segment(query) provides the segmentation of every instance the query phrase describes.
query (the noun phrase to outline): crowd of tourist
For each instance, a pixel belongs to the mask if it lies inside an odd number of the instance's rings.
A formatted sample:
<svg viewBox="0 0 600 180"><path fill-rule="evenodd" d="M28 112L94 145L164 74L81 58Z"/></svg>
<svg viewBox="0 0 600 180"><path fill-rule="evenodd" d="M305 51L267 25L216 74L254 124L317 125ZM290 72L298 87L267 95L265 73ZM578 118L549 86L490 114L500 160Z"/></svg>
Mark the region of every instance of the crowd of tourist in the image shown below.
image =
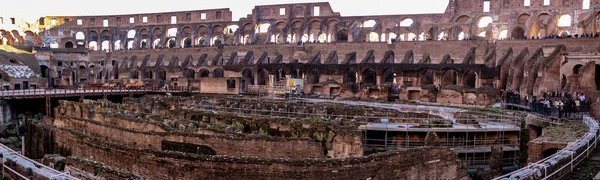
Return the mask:
<svg viewBox="0 0 600 180"><path fill-rule="evenodd" d="M572 93L568 92L553 91L548 93L544 93L541 97L534 96L530 98L528 95L521 95L516 91L508 89L503 92L503 98L505 103L520 105L527 107L530 111L544 115L551 116L556 116L560 118L566 117L567 118L572 117L576 114L582 112L587 112L592 101L583 93L577 92ZM600 97L599 99L596 101L600 101Z"/></svg>

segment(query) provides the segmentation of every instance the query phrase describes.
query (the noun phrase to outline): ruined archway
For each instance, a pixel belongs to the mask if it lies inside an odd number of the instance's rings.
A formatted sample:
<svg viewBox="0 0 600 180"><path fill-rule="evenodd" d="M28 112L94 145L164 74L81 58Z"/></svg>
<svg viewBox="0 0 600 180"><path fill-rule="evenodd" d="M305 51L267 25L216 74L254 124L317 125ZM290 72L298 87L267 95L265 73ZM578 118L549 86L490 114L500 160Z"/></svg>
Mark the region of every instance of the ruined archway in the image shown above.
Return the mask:
<svg viewBox="0 0 600 180"><path fill-rule="evenodd" d="M347 42L349 41L348 36L348 31L347 29L343 29L339 31L338 31L336 40L339 42Z"/></svg>
<svg viewBox="0 0 600 180"><path fill-rule="evenodd" d="M263 69L258 72L257 81L258 85L266 85L268 84L269 76L269 72L267 70Z"/></svg>
<svg viewBox="0 0 600 180"><path fill-rule="evenodd" d="M511 33L511 37L515 39L520 39L525 38L525 30L523 28L519 27L515 27L512 31Z"/></svg>
<svg viewBox="0 0 600 180"><path fill-rule="evenodd" d="M163 69L158 69L156 72L156 76L158 80L166 81L164 80L166 80L166 71Z"/></svg>
<svg viewBox="0 0 600 180"><path fill-rule="evenodd" d="M200 69L198 73L200 78L205 78L209 77L210 73L211 72L207 69L203 69L205 68L201 69Z"/></svg>
<svg viewBox="0 0 600 180"><path fill-rule="evenodd" d="M574 66L573 69L573 74L579 74L579 72L580 68L584 65L580 64L578 64Z"/></svg>
<svg viewBox="0 0 600 180"><path fill-rule="evenodd" d="M240 88L241 92L247 92L249 88L249 85L254 85L254 75L252 70L248 68L246 68L242 73L242 77L240 81Z"/></svg>
<svg viewBox="0 0 600 180"><path fill-rule="evenodd" d="M345 76L343 78L343 83L356 83L357 81L357 79L358 75L356 71L351 69L349 69L345 71Z"/></svg>
<svg viewBox="0 0 600 180"><path fill-rule="evenodd" d="M224 70L219 68L215 69L213 71L213 77L217 78L221 78L224 77Z"/></svg>
<svg viewBox="0 0 600 180"><path fill-rule="evenodd" d="M422 86L427 85L433 85L434 81L434 71L432 70L425 70L421 75L421 84Z"/></svg>
<svg viewBox="0 0 600 180"><path fill-rule="evenodd" d="M194 79L195 77L195 71L192 69L186 69L183 73L183 77L189 79Z"/></svg>
<svg viewBox="0 0 600 180"><path fill-rule="evenodd" d="M443 86L457 85L458 81L457 83L458 78L457 73L453 70L446 70L442 76L441 83L442 87Z"/></svg>
<svg viewBox="0 0 600 180"><path fill-rule="evenodd" d="M320 81L320 73L318 69L314 69L310 70L308 75L307 82L307 83L312 84L319 83Z"/></svg>
<svg viewBox="0 0 600 180"><path fill-rule="evenodd" d="M129 78L132 79L139 79L139 72L135 70L134 71L130 71L129 74Z"/></svg>
<svg viewBox="0 0 600 180"><path fill-rule="evenodd" d="M65 43L64 47L67 48L74 48L74 46L73 42L69 41Z"/></svg>
<svg viewBox="0 0 600 180"><path fill-rule="evenodd" d="M395 74L394 72L390 70L386 70L382 73L381 82L384 84L391 84L393 83L396 76L396 72Z"/></svg>
<svg viewBox="0 0 600 180"><path fill-rule="evenodd" d="M150 69L146 69L144 70L142 75L143 79L153 79L153 71Z"/></svg>
<svg viewBox="0 0 600 180"><path fill-rule="evenodd" d="M370 69L366 69L362 74L362 83L366 85L377 85L377 79L376 81L377 76L375 71Z"/></svg>
<svg viewBox="0 0 600 180"><path fill-rule="evenodd" d="M468 72L464 74L463 81L463 86L472 88L476 88L477 86L476 81L477 83L477 73L474 71L468 71Z"/></svg>

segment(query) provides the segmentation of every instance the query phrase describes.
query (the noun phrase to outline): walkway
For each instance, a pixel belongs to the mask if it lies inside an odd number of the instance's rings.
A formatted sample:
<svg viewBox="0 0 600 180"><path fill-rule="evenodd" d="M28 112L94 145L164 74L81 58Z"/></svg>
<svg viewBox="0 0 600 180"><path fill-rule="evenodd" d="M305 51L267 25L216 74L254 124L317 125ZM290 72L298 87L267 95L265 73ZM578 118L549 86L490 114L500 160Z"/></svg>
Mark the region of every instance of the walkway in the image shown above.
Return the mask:
<svg viewBox="0 0 600 180"><path fill-rule="evenodd" d="M199 93L199 90L192 90L186 87L181 88L166 89L162 88L152 88L130 89L119 89L97 88L89 88L67 89L36 89L16 90L0 91L0 99L28 99L50 97L65 97L88 96L116 95L143 94L152 92L171 93L185 93L183 92Z"/></svg>

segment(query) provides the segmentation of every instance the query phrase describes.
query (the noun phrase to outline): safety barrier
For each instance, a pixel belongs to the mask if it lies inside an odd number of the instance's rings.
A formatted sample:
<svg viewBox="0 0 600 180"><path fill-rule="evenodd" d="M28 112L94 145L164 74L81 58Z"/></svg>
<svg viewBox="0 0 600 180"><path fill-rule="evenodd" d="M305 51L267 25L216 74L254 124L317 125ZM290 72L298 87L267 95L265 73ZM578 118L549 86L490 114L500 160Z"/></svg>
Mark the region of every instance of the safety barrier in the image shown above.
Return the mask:
<svg viewBox="0 0 600 180"><path fill-rule="evenodd" d="M597 121L589 116L585 116L583 119L584 123L588 126L589 130L584 136L553 155L543 159L535 163L532 163L523 168L505 175L495 178L495 180L506 180L529 179L540 179L544 180L549 179L559 179L569 173L581 162L589 156L591 152L596 148L599 137L599 125Z"/></svg>

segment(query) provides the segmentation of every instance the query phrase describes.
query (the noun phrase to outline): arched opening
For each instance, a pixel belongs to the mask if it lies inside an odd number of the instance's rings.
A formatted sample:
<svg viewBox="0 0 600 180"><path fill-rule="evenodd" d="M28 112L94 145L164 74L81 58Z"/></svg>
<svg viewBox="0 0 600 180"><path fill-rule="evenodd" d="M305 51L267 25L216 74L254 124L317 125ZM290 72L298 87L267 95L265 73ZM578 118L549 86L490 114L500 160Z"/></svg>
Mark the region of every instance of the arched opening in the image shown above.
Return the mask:
<svg viewBox="0 0 600 180"><path fill-rule="evenodd" d="M470 17L471 16L464 15L460 15L462 16L459 16L456 20L457 23L465 23L469 21Z"/></svg>
<svg viewBox="0 0 600 180"><path fill-rule="evenodd" d="M167 30L167 36L165 37L175 37L177 36L177 32L178 32L177 28L170 28L168 29Z"/></svg>
<svg viewBox="0 0 600 180"><path fill-rule="evenodd" d="M101 50L106 51L110 49L110 42L107 40L106 40L102 42L101 46Z"/></svg>
<svg viewBox="0 0 600 180"><path fill-rule="evenodd" d="M258 85L267 85L268 83L269 76L269 72L267 70L263 69L261 70L260 70L258 74L257 81Z"/></svg>
<svg viewBox="0 0 600 180"><path fill-rule="evenodd" d="M274 72L275 78L275 82L278 82L282 80L285 80L286 76L286 71L285 73L284 69L278 69L278 70Z"/></svg>
<svg viewBox="0 0 600 180"><path fill-rule="evenodd" d="M134 39L136 34L136 31L134 30L129 30L127 34L127 38L130 39Z"/></svg>
<svg viewBox="0 0 600 180"><path fill-rule="evenodd" d="M524 25L530 17L530 15L528 14L523 14L519 15L517 23L521 25Z"/></svg>
<svg viewBox="0 0 600 180"><path fill-rule="evenodd" d="M140 47L141 49L145 49L149 48L148 44L148 40L147 39L143 39L140 43ZM134 44L132 43L134 42L130 41L132 45ZM132 47L131 49L133 49Z"/></svg>
<svg viewBox="0 0 600 180"><path fill-rule="evenodd" d="M291 78L298 79L305 79L303 78L304 76L304 72L299 69L295 69L289 73L292 73L290 74Z"/></svg>
<svg viewBox="0 0 600 180"><path fill-rule="evenodd" d="M210 74L209 70L205 69L200 69L198 73L200 78L208 78Z"/></svg>
<svg viewBox="0 0 600 180"><path fill-rule="evenodd" d="M143 79L153 79L153 71L150 69L146 69L144 70L142 76L143 74Z"/></svg>
<svg viewBox="0 0 600 180"><path fill-rule="evenodd" d="M167 45L168 48L175 48L176 44L176 42L175 38L172 38L168 40Z"/></svg>
<svg viewBox="0 0 600 180"><path fill-rule="evenodd" d="M131 50L132 49L134 48L134 42L135 41L131 40L127 42L127 49ZM143 39L144 47L141 48L145 48L145 45L146 41L144 40Z"/></svg>
<svg viewBox="0 0 600 180"><path fill-rule="evenodd" d="M421 84L422 86L427 85L433 85L434 79L434 74L433 70L427 70L423 72L421 76Z"/></svg>
<svg viewBox="0 0 600 180"><path fill-rule="evenodd" d="M226 34L234 34L239 28L239 26L237 25L230 25L225 28L223 33Z"/></svg>
<svg viewBox="0 0 600 180"><path fill-rule="evenodd" d="M85 36L83 32L77 32L76 35L76 40L85 40Z"/></svg>
<svg viewBox="0 0 600 180"><path fill-rule="evenodd" d="M242 92L244 93L248 91L248 86L250 85L254 85L254 79L252 70L247 68L242 73L242 78L240 82L241 93Z"/></svg>
<svg viewBox="0 0 600 180"><path fill-rule="evenodd" d="M382 75L382 83L385 84L393 84L394 82L395 76L396 78L396 73L392 72L394 71L389 70L385 70Z"/></svg>
<svg viewBox="0 0 600 180"><path fill-rule="evenodd" d="M441 84L442 86L457 85L457 78L458 80L457 73L453 70L447 70L443 75Z"/></svg>
<svg viewBox="0 0 600 180"><path fill-rule="evenodd" d="M307 82L307 83L311 84L315 84L320 82L320 73L318 69L314 69L310 70L308 75Z"/></svg>
<svg viewBox="0 0 600 180"><path fill-rule="evenodd" d="M467 87L474 88L476 88L476 85L477 73L473 71L469 71L464 75L463 80L463 85Z"/></svg>
<svg viewBox="0 0 600 180"><path fill-rule="evenodd" d="M379 34L375 32L370 32L369 35L369 39L368 37L369 42L379 42Z"/></svg>
<svg viewBox="0 0 600 180"><path fill-rule="evenodd" d="M497 38L502 40L507 38L508 36L508 31L506 30L501 30L498 36L499 37Z"/></svg>
<svg viewBox="0 0 600 180"><path fill-rule="evenodd" d="M98 45L96 41L92 41L88 44L88 48L93 51L99 50L98 49Z"/></svg>
<svg viewBox="0 0 600 180"><path fill-rule="evenodd" d="M370 28L375 26L376 25L376 21L372 20L368 20L364 22L363 25L364 28Z"/></svg>
<svg viewBox="0 0 600 180"><path fill-rule="evenodd" d="M262 23L258 25L257 28L256 32L261 33L267 33L270 27L270 23Z"/></svg>
<svg viewBox="0 0 600 180"><path fill-rule="evenodd" d="M543 152L543 157L546 158L551 156L555 154L559 151L561 150L557 148L551 148L549 149L548 149L544 151Z"/></svg>
<svg viewBox="0 0 600 180"><path fill-rule="evenodd" d="M411 18L407 18L403 20L399 23L400 28L401 27L409 27L413 24L413 20Z"/></svg>
<svg viewBox="0 0 600 180"><path fill-rule="evenodd" d="M362 76L362 83L366 85L377 85L377 79L376 81L377 76L375 71L370 69L366 69L368 70L363 71Z"/></svg>
<svg viewBox="0 0 600 180"><path fill-rule="evenodd" d="M130 71L129 74L129 78L132 79L139 79L139 72L137 71ZM150 73L151 75L151 72Z"/></svg>
<svg viewBox="0 0 600 180"><path fill-rule="evenodd" d="M152 46L154 50L155 49L160 48L159 46L160 44L160 39L155 39Z"/></svg>
<svg viewBox="0 0 600 180"><path fill-rule="evenodd" d="M335 39L339 42L348 42L348 31L347 29L344 29L340 30L337 34L337 38Z"/></svg>
<svg viewBox="0 0 600 180"><path fill-rule="evenodd" d="M198 38L198 42L197 40L198 45L204 46L205 44L205 38L203 37Z"/></svg>
<svg viewBox="0 0 600 180"><path fill-rule="evenodd" d="M566 37L570 35L570 32L566 30L559 32L558 36L562 37Z"/></svg>
<svg viewBox="0 0 600 180"><path fill-rule="evenodd" d="M45 65L41 65L40 67L41 73L41 77L44 78L49 78L50 76L50 69Z"/></svg>
<svg viewBox="0 0 600 180"><path fill-rule="evenodd" d="M163 69L158 69L156 72L157 79L162 81L166 81L166 71Z"/></svg>
<svg viewBox="0 0 600 180"><path fill-rule="evenodd" d="M218 68L214 70L213 71L213 77L217 78L221 78L224 77L224 70L219 68Z"/></svg>
<svg viewBox="0 0 600 180"><path fill-rule="evenodd" d="M458 40L464 40L465 38L465 33L464 32L460 32L458 36Z"/></svg>
<svg viewBox="0 0 600 180"><path fill-rule="evenodd" d="M357 83L358 74L355 70L349 69L345 71L345 75L343 79L343 83Z"/></svg>
<svg viewBox="0 0 600 180"><path fill-rule="evenodd" d="M221 44L221 40L220 36L215 36L214 38L213 36L211 43L212 41L213 45L220 45Z"/></svg>
<svg viewBox="0 0 600 180"><path fill-rule="evenodd" d="M69 41L65 43L65 48L74 48L74 46L73 42Z"/></svg>
<svg viewBox="0 0 600 180"><path fill-rule="evenodd" d="M186 38L183 40L184 48L191 48L192 46L192 42L191 38Z"/></svg>
<svg viewBox="0 0 600 180"><path fill-rule="evenodd" d="M489 16L485 16L481 18L480 19L478 23L478 27L480 28L484 28L489 26L488 25L492 23L493 21L491 17Z"/></svg>
<svg viewBox="0 0 600 180"><path fill-rule="evenodd" d="M572 19L570 15L566 14L564 15L562 15L559 17L558 24L559 27L570 27L571 25L571 19Z"/></svg>
<svg viewBox="0 0 600 180"><path fill-rule="evenodd" d="M114 50L120 50L121 48L121 42L122 41L119 40L115 41L114 46Z"/></svg>
<svg viewBox="0 0 600 180"><path fill-rule="evenodd" d="M512 31L511 33L511 37L515 39L520 39L525 38L525 30L523 28L519 27L515 27Z"/></svg>
<svg viewBox="0 0 600 180"><path fill-rule="evenodd" d="M579 74L579 72L580 68L584 65L580 64L578 64L574 66L573 70L573 74Z"/></svg>
<svg viewBox="0 0 600 180"><path fill-rule="evenodd" d="M186 69L183 73L184 78L190 79L194 79L195 77L195 71L191 69Z"/></svg>

